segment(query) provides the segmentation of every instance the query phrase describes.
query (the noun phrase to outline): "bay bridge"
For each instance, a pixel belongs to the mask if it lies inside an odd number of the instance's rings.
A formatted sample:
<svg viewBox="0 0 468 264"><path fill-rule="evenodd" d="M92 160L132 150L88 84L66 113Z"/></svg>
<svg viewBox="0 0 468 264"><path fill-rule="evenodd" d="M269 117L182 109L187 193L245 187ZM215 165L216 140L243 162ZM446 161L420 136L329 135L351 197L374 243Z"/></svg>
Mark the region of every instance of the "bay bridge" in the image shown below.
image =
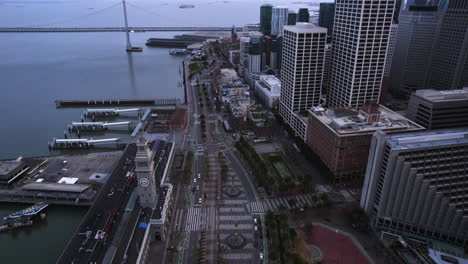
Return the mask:
<svg viewBox="0 0 468 264"><path fill-rule="evenodd" d="M127 28L123 27L0 27L0 33L70 33L77 32L75 33L86 32L125 32ZM202 27L184 26L172 27L128 27L128 30L134 32L212 32L231 31L233 27ZM240 32L243 28L239 27L235 29Z"/></svg>
<svg viewBox="0 0 468 264"><path fill-rule="evenodd" d="M161 13L152 11L146 7L140 6L128 0L117 0L117 2L109 4L110 5L80 16L69 18L63 21L56 21L51 23L34 25L9 27L0 27L0 33L54 33L107 32L190 32L219 32L230 31L234 28L231 26L213 26L197 25L190 21L190 25L183 25L188 22L174 21L177 18L171 17L166 17ZM117 7L123 7L125 24L122 26L79 26L65 26L65 23L73 21L81 21L86 18L98 15L105 11L116 8ZM127 5L134 8L149 14L153 17L157 17L166 21L171 21L171 24L162 25L158 22L156 23L160 26L128 26L126 6ZM242 31L242 27L234 27L238 31Z"/></svg>

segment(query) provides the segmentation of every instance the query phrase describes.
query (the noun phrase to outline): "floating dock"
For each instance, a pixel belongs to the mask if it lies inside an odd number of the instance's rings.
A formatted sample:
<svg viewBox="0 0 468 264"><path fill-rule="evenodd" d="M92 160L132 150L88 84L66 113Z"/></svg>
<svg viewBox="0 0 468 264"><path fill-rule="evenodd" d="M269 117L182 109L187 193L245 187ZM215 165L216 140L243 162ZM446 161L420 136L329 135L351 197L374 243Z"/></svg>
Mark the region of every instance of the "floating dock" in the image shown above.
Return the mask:
<svg viewBox="0 0 468 264"><path fill-rule="evenodd" d="M86 149L96 146L94 145L109 144L114 143L118 144L120 140L119 138L97 139L58 139L54 138L52 142L49 142L49 148L52 149Z"/></svg>
<svg viewBox="0 0 468 264"><path fill-rule="evenodd" d="M111 123L103 122L72 122L72 123L69 127L69 131L101 131L106 130L110 128L117 127L127 127L128 129L132 129L133 127L133 123L129 121L126 121L122 122L115 122Z"/></svg>
<svg viewBox="0 0 468 264"><path fill-rule="evenodd" d="M17 212L11 214L3 218L4 220L13 219L24 217L31 217L37 214L49 206L45 203L37 203L32 206Z"/></svg>
<svg viewBox="0 0 468 264"><path fill-rule="evenodd" d="M87 117L114 117L124 113L130 113L134 112L138 113L143 110L139 108L131 108L129 109L87 109L84 114Z"/></svg>
<svg viewBox="0 0 468 264"><path fill-rule="evenodd" d="M155 106L174 106L180 103L178 99L173 98L171 99L115 99L93 100L56 100L55 103L57 108L70 107L75 107L98 106L110 106L131 105L136 105L140 106L144 105Z"/></svg>

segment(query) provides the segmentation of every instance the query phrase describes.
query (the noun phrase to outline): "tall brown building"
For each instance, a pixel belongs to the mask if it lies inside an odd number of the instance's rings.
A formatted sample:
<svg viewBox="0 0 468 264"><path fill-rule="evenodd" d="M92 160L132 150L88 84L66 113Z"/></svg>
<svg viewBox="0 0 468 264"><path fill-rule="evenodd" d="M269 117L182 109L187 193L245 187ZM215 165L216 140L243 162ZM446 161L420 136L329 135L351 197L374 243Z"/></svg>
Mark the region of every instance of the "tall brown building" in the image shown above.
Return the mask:
<svg viewBox="0 0 468 264"><path fill-rule="evenodd" d="M360 110L356 110L349 108L339 108L327 109L320 107L313 107L309 112L309 116L307 130L306 142L332 172L337 182L347 181L357 179L362 179L365 173L370 146L373 133L378 130L382 130L389 133L420 131L425 129L416 123L380 105L364 105Z"/></svg>

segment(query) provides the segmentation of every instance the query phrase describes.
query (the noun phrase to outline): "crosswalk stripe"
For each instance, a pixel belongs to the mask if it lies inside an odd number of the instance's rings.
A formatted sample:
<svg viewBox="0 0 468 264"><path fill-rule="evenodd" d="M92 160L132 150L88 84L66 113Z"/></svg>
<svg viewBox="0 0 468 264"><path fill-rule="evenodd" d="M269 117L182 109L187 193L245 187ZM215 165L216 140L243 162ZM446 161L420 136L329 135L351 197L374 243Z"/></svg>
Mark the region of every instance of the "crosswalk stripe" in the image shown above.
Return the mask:
<svg viewBox="0 0 468 264"><path fill-rule="evenodd" d="M306 200L301 196L303 195L298 195L296 199L300 200L301 204L301 208L303 206L307 203Z"/></svg>
<svg viewBox="0 0 468 264"><path fill-rule="evenodd" d="M275 206L273 202L274 201L269 200L267 201L268 203L270 211L271 210L275 210Z"/></svg>
<svg viewBox="0 0 468 264"><path fill-rule="evenodd" d="M309 197L308 195L304 195L304 199L308 202L307 203L309 206L312 205L312 201Z"/></svg>

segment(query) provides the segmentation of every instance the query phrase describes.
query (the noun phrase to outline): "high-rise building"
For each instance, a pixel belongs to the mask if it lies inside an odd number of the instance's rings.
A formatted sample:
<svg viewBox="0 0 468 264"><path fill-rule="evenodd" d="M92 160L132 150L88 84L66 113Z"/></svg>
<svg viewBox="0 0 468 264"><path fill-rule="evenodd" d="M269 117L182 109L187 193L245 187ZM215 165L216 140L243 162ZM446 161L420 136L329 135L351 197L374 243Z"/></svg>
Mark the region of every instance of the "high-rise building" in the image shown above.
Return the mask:
<svg viewBox="0 0 468 264"><path fill-rule="evenodd" d="M260 8L260 32L265 35L269 35L271 32L271 28L272 10L273 6L269 4L263 4Z"/></svg>
<svg viewBox="0 0 468 264"><path fill-rule="evenodd" d="M309 23L309 12L308 8L299 8L297 19L297 22L302 22Z"/></svg>
<svg viewBox="0 0 468 264"><path fill-rule="evenodd" d="M374 134L371 145L364 185L361 198L361 206L370 217L372 227L377 230L387 231L393 233L411 233L429 238L466 246L468 239L468 211L466 193L468 182L468 131L464 129L448 129L444 130L387 135L384 131L379 131Z"/></svg>
<svg viewBox="0 0 468 264"><path fill-rule="evenodd" d="M329 78L331 67L330 68L331 60L331 50L332 52L331 44L326 44L325 49L325 53L324 72L322 86L322 95L327 94L327 91L329 82Z"/></svg>
<svg viewBox="0 0 468 264"><path fill-rule="evenodd" d="M401 8L403 0L396 0L395 8L394 12L393 21L394 24L398 24L399 22L399 15Z"/></svg>
<svg viewBox="0 0 468 264"><path fill-rule="evenodd" d="M286 7L274 7L272 8L271 27L271 35L277 36L282 35L284 25L287 25L288 21L288 8Z"/></svg>
<svg viewBox="0 0 468 264"><path fill-rule="evenodd" d="M275 72L279 71L278 70L278 60L279 52L278 54L279 46L279 42L277 37L273 36L264 36L260 38L261 44L261 60L262 58L261 71L266 71L271 70Z"/></svg>
<svg viewBox="0 0 468 264"><path fill-rule="evenodd" d="M318 26L327 28L328 32L328 41L330 44L333 33L333 27L335 11L335 3L320 3L319 17Z"/></svg>
<svg viewBox="0 0 468 264"><path fill-rule="evenodd" d="M261 57L260 36L251 36L249 42L248 63L248 72L251 73L256 73L261 72Z"/></svg>
<svg viewBox="0 0 468 264"><path fill-rule="evenodd" d="M428 75L428 79L425 88L441 90L458 89L468 86L468 1L464 0L448 0L448 4L443 1L439 4L440 8L446 9L441 20L441 24L435 37L435 45L432 53L431 64Z"/></svg>
<svg viewBox="0 0 468 264"><path fill-rule="evenodd" d="M295 135L300 137L305 140L307 121L307 111L313 106L317 106L320 101L322 83L325 59L326 29L307 23L298 23L294 26L285 26L284 30L282 46L282 63L281 76L282 84L279 109L279 113L285 123L289 125L294 131Z"/></svg>
<svg viewBox="0 0 468 264"><path fill-rule="evenodd" d="M248 61L249 61L248 57L250 44L250 37L241 37L240 40L240 54L239 69L238 69L241 76L245 76L245 74L249 67Z"/></svg>
<svg viewBox="0 0 468 264"><path fill-rule="evenodd" d="M429 55L433 52L434 39L441 14L436 6L416 6L412 5L406 7L400 12L398 28L393 55L391 61L392 64L390 72L392 94L397 95L407 100L413 92L419 89L425 89L425 85L430 64L431 56ZM391 50L392 35L391 33L389 48ZM386 73L388 68L386 64Z"/></svg>
<svg viewBox="0 0 468 264"><path fill-rule="evenodd" d="M297 21L297 13L293 12L295 11L289 10L288 13L288 20L287 25L295 25Z"/></svg>
<svg viewBox="0 0 468 264"><path fill-rule="evenodd" d="M419 90L412 94L408 106L407 117L429 129L437 129L463 127L468 127L468 87L461 90L451 90L447 91L426 89L422 90Z"/></svg>
<svg viewBox="0 0 468 264"><path fill-rule="evenodd" d="M384 76L390 76L390 72L392 63L395 46L396 42L396 38L398 29L398 24L392 24L390 30L390 34L388 47L386 55L386 59L384 72Z"/></svg>
<svg viewBox="0 0 468 264"><path fill-rule="evenodd" d="M368 103L375 103L379 101L380 93L384 71L385 60L393 15L395 0L372 1L370 0L336 0L335 17L333 31L332 62L332 67L330 79L330 87L327 99L328 104L332 107L341 107L348 106L357 109L362 105Z"/></svg>

